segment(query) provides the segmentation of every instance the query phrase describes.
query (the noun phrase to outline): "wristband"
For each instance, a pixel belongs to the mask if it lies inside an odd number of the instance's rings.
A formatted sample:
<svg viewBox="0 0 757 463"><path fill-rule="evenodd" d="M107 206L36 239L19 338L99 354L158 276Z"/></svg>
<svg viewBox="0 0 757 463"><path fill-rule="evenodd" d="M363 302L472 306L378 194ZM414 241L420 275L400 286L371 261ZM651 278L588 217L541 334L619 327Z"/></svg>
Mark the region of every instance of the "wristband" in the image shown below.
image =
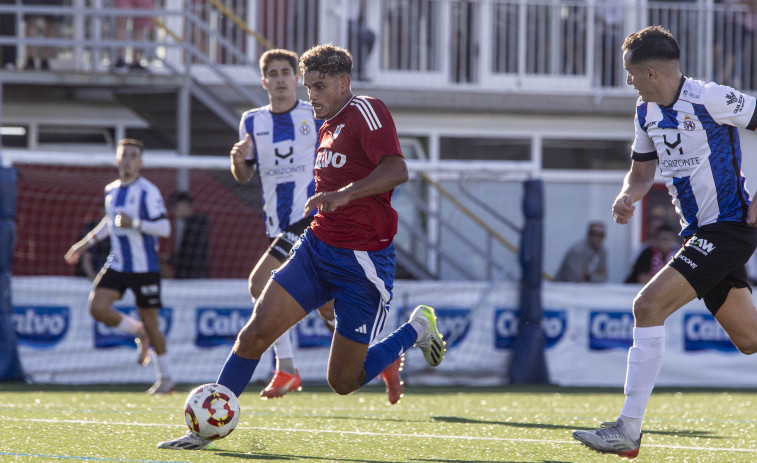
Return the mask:
<svg viewBox="0 0 757 463"><path fill-rule="evenodd" d="M132 221L132 227L135 229L139 230L141 226L142 220L138 218L134 218Z"/></svg>

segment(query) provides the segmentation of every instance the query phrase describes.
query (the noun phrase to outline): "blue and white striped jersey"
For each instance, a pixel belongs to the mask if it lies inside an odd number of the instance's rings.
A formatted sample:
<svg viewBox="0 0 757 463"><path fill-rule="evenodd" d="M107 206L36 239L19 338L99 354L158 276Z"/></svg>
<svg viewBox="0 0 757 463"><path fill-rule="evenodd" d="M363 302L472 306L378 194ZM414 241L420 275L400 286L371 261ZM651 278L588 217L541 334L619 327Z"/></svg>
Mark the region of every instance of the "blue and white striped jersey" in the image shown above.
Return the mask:
<svg viewBox="0 0 757 463"><path fill-rule="evenodd" d="M240 122L239 133L240 141L249 133L252 139L252 148L247 157L248 162L254 165L259 175L262 192L263 210L267 235L272 238L276 236L290 225L302 220L305 203L315 192L314 167L319 130L323 121L314 119L313 109L310 103L299 100L294 108L284 113L273 113L269 105L244 112Z"/></svg>
<svg viewBox="0 0 757 463"><path fill-rule="evenodd" d="M741 150L738 127L754 130L757 123L755 98L725 86L683 77L677 100L667 107L638 100L635 118L635 138L632 149L632 158L636 161L648 161L656 159L679 217L683 236L690 236L700 227L707 224L724 221L745 222L751 200L741 168Z"/></svg>
<svg viewBox="0 0 757 463"><path fill-rule="evenodd" d="M122 187L120 180L116 180L105 187L105 209L107 220L107 228L110 238L111 252L104 266L119 272L134 273L159 272L158 249L158 236L148 234L134 228L120 228L115 226L115 216L122 212L133 218L139 218L144 224L161 220L166 222L164 228L169 231L161 230L161 236L170 234L170 223L168 222L166 210L161 194L157 187L141 176L136 180Z"/></svg>

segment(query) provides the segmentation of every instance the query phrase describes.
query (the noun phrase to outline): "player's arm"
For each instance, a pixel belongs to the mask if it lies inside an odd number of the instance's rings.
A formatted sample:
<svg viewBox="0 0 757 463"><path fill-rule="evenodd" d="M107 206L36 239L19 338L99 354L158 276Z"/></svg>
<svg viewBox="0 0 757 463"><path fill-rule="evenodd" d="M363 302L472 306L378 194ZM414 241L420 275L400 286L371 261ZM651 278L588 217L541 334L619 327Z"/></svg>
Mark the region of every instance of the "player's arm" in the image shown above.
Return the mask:
<svg viewBox="0 0 757 463"><path fill-rule="evenodd" d="M613 217L616 223L623 224L627 224L635 209L634 203L638 201L644 197L650 189L654 182L655 173L657 165L656 160L649 160L643 161L633 160L630 170L625 176L621 190L615 199L612 209Z"/></svg>
<svg viewBox="0 0 757 463"><path fill-rule="evenodd" d="M64 256L64 260L70 265L76 265L79 261L82 255L90 248L99 242L108 237L107 216L104 216L95 228L88 233L80 240L73 244L69 249Z"/></svg>
<svg viewBox="0 0 757 463"><path fill-rule="evenodd" d="M351 183L336 191L319 193L309 198L305 206L305 217L317 207L322 212L332 212L353 200L386 192L407 181L408 177L408 171L404 158L400 155L382 156L380 163L369 175L362 179Z"/></svg>
<svg viewBox="0 0 757 463"><path fill-rule="evenodd" d="M251 179L254 172L254 164L247 158L250 151L252 142L249 133L247 133L245 139L234 144L230 152L231 164L231 172L235 179L240 183L245 183Z"/></svg>

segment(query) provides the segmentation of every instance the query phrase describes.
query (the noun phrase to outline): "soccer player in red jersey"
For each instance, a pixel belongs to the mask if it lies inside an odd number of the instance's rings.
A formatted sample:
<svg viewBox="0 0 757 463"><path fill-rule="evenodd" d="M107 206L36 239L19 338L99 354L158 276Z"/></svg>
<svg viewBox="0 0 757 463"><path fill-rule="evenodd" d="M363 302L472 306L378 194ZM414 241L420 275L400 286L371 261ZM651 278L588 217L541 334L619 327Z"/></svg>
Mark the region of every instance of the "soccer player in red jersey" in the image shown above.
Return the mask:
<svg viewBox="0 0 757 463"><path fill-rule="evenodd" d="M240 332L217 380L239 396L243 392L266 349L282 334L312 311L333 298L337 324L331 347L327 374L328 382L335 392L344 395L355 391L371 380L414 345L421 349L427 362L432 366L440 365L445 351L445 344L437 328L433 308L418 306L410 316L410 320L381 341L369 346L383 327L391 300L395 267L394 236L397 230L397 214L391 206L392 189L407 180L407 170L392 117L384 103L375 98L353 95L351 91L352 57L347 50L329 44L315 46L301 56L299 66L316 118L325 120L319 131L319 144L315 166L315 194L306 201L304 215L317 210L314 220L293 248L286 263L275 272L257 301L251 318ZM184 437L158 444L160 448L183 449L203 449L210 443L188 432Z"/></svg>

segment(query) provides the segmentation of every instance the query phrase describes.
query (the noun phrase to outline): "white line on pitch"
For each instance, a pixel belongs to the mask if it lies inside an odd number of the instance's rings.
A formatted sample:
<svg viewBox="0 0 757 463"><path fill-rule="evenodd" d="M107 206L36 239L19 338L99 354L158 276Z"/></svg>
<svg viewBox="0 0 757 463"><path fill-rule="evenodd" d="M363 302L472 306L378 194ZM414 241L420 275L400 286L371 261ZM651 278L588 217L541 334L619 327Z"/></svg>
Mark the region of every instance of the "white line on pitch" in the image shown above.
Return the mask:
<svg viewBox="0 0 757 463"><path fill-rule="evenodd" d="M534 443L579 445L577 441L565 440L490 437L476 436L462 436L394 433L385 433L362 431L330 430L298 428L283 428L240 426L236 429L256 430L274 432L295 432L318 433L386 437L422 438L452 440L476 440L506 442L529 442ZM14 421L71 424L82 424L89 425L94 424L123 426L184 427L184 425L178 425L159 423L146 423L75 420L38 419L4 418L5 421ZM658 444L648 444L643 447L722 452L757 453L757 448L728 448L666 445Z"/></svg>

